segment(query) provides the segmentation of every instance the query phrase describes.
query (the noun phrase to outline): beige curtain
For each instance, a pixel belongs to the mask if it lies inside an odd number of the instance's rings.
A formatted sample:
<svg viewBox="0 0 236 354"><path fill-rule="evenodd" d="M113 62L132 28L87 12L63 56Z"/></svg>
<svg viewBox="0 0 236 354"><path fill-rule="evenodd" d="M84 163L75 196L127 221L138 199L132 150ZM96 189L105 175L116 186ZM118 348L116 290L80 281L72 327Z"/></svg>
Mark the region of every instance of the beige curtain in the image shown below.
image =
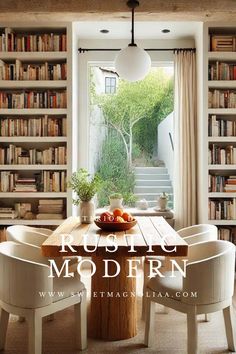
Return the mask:
<svg viewBox="0 0 236 354"><path fill-rule="evenodd" d="M197 128L196 119L197 115L196 110L196 56L194 51L179 50L175 52L174 56L175 62L175 91L174 140L174 155L175 159L174 182L175 223L176 229L196 224L197 218L197 156L196 152L197 148Z"/></svg>

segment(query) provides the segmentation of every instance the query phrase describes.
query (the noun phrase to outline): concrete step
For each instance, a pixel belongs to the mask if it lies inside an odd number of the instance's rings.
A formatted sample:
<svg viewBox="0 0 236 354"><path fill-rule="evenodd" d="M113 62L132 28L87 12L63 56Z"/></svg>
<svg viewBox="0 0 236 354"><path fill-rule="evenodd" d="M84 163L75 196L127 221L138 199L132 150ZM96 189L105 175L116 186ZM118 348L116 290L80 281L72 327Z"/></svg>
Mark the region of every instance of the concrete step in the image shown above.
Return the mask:
<svg viewBox="0 0 236 354"><path fill-rule="evenodd" d="M135 173L138 174L166 174L168 173L167 168L163 167L135 167Z"/></svg>
<svg viewBox="0 0 236 354"><path fill-rule="evenodd" d="M171 186L171 181L167 179L168 180L150 180L140 179L136 179L136 186L152 186L156 187L161 186Z"/></svg>
<svg viewBox="0 0 236 354"><path fill-rule="evenodd" d="M160 193L164 192L168 193L168 194L173 192L173 190L172 186L135 186L134 191L134 193Z"/></svg>
<svg viewBox="0 0 236 354"><path fill-rule="evenodd" d="M137 181L138 180L147 180L145 181L150 180L169 180L170 178L168 174L148 174L138 173L135 175Z"/></svg>
<svg viewBox="0 0 236 354"><path fill-rule="evenodd" d="M138 200L145 199L148 201L153 201L153 200L157 201L158 197L163 193L134 193L138 199ZM169 198L169 202L171 200L173 200L173 193L168 193Z"/></svg>

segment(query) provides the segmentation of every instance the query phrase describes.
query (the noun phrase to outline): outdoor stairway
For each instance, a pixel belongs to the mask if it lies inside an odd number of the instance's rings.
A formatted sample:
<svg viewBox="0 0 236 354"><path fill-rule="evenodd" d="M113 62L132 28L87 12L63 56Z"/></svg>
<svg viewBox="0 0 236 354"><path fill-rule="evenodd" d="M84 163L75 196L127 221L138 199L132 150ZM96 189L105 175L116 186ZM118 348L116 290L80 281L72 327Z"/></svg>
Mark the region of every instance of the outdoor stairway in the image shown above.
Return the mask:
<svg viewBox="0 0 236 354"><path fill-rule="evenodd" d="M173 190L172 183L168 174L167 168L163 167L136 167L135 170L136 183L135 184L134 194L137 196L138 200L142 199L146 199L148 201L149 207L153 207L157 205L157 200L160 195L164 192L168 193L169 198L168 207L173 209Z"/></svg>

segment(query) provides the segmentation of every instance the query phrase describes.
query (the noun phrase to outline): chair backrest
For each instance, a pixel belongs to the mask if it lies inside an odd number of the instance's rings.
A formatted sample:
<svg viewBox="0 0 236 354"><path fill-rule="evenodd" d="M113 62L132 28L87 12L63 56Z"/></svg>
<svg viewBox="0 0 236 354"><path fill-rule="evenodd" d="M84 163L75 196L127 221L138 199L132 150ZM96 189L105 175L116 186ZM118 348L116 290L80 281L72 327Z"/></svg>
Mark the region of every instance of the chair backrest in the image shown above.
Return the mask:
<svg viewBox="0 0 236 354"><path fill-rule="evenodd" d="M186 276L183 280L183 292L189 295L181 298L184 303L199 304L212 304L221 302L232 298L234 291L235 256L235 245L227 241L218 240L214 241L204 242L189 246L188 262L186 269ZM190 295L196 293L196 297Z"/></svg>
<svg viewBox="0 0 236 354"><path fill-rule="evenodd" d="M51 235L53 231L53 230L45 228L42 228L32 227L24 225L24 227L32 231L38 232L47 236Z"/></svg>
<svg viewBox="0 0 236 354"><path fill-rule="evenodd" d="M177 231L178 233L189 245L194 244L198 242L202 242L214 240L217 240L218 236L218 230L216 226L215 225L205 224L198 224L200 225L195 225L188 227L182 229Z"/></svg>
<svg viewBox="0 0 236 354"><path fill-rule="evenodd" d="M13 241L19 243L25 244L27 245L41 247L42 243L49 237L39 232L33 231L32 232L31 228L28 228L22 225L15 225L7 228L6 233L6 237L8 241Z"/></svg>
<svg viewBox="0 0 236 354"><path fill-rule="evenodd" d="M11 305L23 308L36 308L45 306L53 302L48 293L53 291L53 282L52 278L49 278L49 267L47 259L40 254L40 249L30 246L8 241L0 243L0 300ZM40 296L41 292L46 292L47 296Z"/></svg>

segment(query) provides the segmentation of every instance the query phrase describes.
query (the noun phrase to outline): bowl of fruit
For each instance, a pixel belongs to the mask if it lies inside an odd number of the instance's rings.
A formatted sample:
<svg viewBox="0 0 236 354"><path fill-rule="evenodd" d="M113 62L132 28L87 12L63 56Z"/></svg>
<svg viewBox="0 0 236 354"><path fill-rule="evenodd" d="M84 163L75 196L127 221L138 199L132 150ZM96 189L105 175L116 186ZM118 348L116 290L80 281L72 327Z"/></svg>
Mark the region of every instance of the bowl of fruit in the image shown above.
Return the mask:
<svg viewBox="0 0 236 354"><path fill-rule="evenodd" d="M109 212L109 211L102 213L100 217L94 220L95 224L100 228L105 231L126 231L130 229L135 226L137 222L130 213L127 212L117 208L117 209L113 210L113 212Z"/></svg>

